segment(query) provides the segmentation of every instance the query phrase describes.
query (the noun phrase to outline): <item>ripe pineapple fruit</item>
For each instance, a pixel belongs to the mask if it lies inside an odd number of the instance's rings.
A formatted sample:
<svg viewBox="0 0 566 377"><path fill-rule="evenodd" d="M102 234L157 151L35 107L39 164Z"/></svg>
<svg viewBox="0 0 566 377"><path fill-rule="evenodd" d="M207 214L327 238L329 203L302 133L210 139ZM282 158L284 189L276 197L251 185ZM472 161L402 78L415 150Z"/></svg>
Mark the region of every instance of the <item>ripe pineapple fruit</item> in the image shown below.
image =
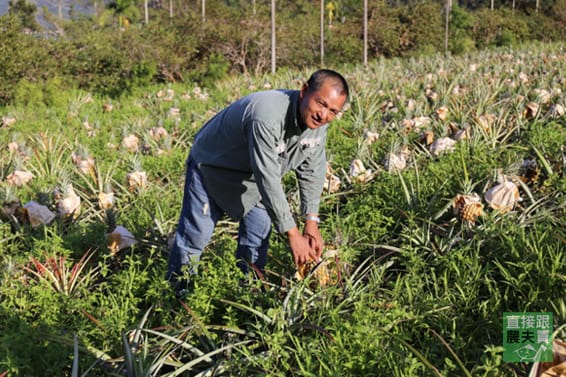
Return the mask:
<svg viewBox="0 0 566 377"><path fill-rule="evenodd" d="M311 288L315 288L316 286L324 288L336 283L340 274L339 271L339 267L336 262L335 258L337 254L337 250L329 250L324 253L322 260L318 263L311 259L308 262L298 266L295 276L296 280L303 280L309 276L312 276Z"/></svg>
<svg viewBox="0 0 566 377"><path fill-rule="evenodd" d="M297 269L297 279L301 280L305 279L308 275L312 273L314 280L319 286L324 287L330 285L330 274L328 268L328 262L323 260L318 264L312 259L308 261L308 262L298 266Z"/></svg>
<svg viewBox="0 0 566 377"><path fill-rule="evenodd" d="M471 225L475 223L478 217L483 215L483 204L482 204L479 196L475 193L472 195L463 195L459 194L454 198L453 203L453 212L461 221Z"/></svg>

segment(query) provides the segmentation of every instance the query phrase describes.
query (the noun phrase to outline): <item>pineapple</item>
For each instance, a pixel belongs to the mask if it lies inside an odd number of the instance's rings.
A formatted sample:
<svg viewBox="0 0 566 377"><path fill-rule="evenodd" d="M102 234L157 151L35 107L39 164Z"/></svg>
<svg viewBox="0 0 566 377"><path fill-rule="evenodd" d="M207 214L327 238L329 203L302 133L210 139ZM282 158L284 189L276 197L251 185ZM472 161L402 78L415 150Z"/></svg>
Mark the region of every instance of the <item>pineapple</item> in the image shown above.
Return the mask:
<svg viewBox="0 0 566 377"><path fill-rule="evenodd" d="M30 223L33 228L37 228L41 225L47 225L51 223L57 216L46 206L38 203L34 201L30 201L23 206L25 219Z"/></svg>
<svg viewBox="0 0 566 377"><path fill-rule="evenodd" d="M511 211L518 202L521 201L517 185L511 181L505 181L493 187L485 193L485 200L489 203L490 207L503 213Z"/></svg>
<svg viewBox="0 0 566 377"><path fill-rule="evenodd" d="M350 178L352 178L355 182L359 183L363 183L367 182L373 178L373 175L371 170L365 168L361 159L354 159L351 163L349 172Z"/></svg>
<svg viewBox="0 0 566 377"><path fill-rule="evenodd" d="M457 216L459 220L463 222L471 225L475 223L478 217L483 215L483 205L480 200L480 197L475 193L472 195L462 195L458 194L454 199L452 203L453 209L453 213Z"/></svg>
<svg viewBox="0 0 566 377"><path fill-rule="evenodd" d="M334 174L332 169L329 162L328 164L327 162L326 178L324 184L324 190L328 192L330 194L335 193L339 190L341 183L340 179Z"/></svg>
<svg viewBox="0 0 566 377"><path fill-rule="evenodd" d="M317 286L324 288L337 283L340 274L338 270L339 266L336 262L337 251L333 249L325 252L322 259L318 264L312 259L305 263L298 266L295 276L297 280L303 280L309 276L313 276L313 281L311 285L312 289Z"/></svg>
<svg viewBox="0 0 566 377"><path fill-rule="evenodd" d="M3 116L1 119L0 123L0 127L3 128L5 127L6 128L11 126L15 124L16 123L16 119L14 117L8 116Z"/></svg>
<svg viewBox="0 0 566 377"><path fill-rule="evenodd" d="M75 193L74 189L71 183L63 183L61 191L56 193L57 205L59 215L63 219L76 219L80 213L81 200L79 196Z"/></svg>
<svg viewBox="0 0 566 377"><path fill-rule="evenodd" d="M83 147L79 147L77 151L72 153L71 157L73 162L81 173L95 177L95 160L90 155L87 149Z"/></svg>
<svg viewBox="0 0 566 377"><path fill-rule="evenodd" d="M124 227L120 225L116 225L116 214L112 209L108 209L106 212L108 231L105 236L108 241L108 247L112 256L116 255L116 253L131 246L135 244L136 242L135 236Z"/></svg>
<svg viewBox="0 0 566 377"><path fill-rule="evenodd" d="M24 167L24 163L25 157L18 154L14 156L13 164L14 168L13 172L6 177L6 182L11 185L15 187L21 187L29 183L35 176Z"/></svg>
<svg viewBox="0 0 566 377"><path fill-rule="evenodd" d="M449 111L447 107L445 106L441 106L435 110L435 115L438 120L445 121L447 118Z"/></svg>
<svg viewBox="0 0 566 377"><path fill-rule="evenodd" d="M99 193L98 195L98 199L99 207L106 210L111 208L113 207L115 202L115 198L113 190L109 182L104 185L104 190Z"/></svg>
<svg viewBox="0 0 566 377"><path fill-rule="evenodd" d="M379 138L379 133L370 131L366 129L364 132L364 141L368 144L366 145L370 145L377 141Z"/></svg>
<svg viewBox="0 0 566 377"><path fill-rule="evenodd" d="M133 152L131 153L137 152L139 144L139 139L136 135L132 134L129 134L122 139L122 146L129 152Z"/></svg>
<svg viewBox="0 0 566 377"><path fill-rule="evenodd" d="M436 140L430 145L429 149L432 155L436 157L443 153L448 152L453 150L456 143L456 141L455 140L448 137L443 137Z"/></svg>
<svg viewBox="0 0 566 377"><path fill-rule="evenodd" d="M431 145L434 141L434 132L430 130L428 130L420 133L419 138L419 142L427 146Z"/></svg>
<svg viewBox="0 0 566 377"><path fill-rule="evenodd" d="M167 138L168 134L167 130L164 127L160 126L155 126L157 127L152 127L149 131L149 133L152 139L156 141L159 141Z"/></svg>
<svg viewBox="0 0 566 377"><path fill-rule="evenodd" d="M385 157L384 161L384 165L388 172L400 172L406 168L407 160L409 158L410 152L406 146L402 148L397 147L391 148L399 151L388 153Z"/></svg>
<svg viewBox="0 0 566 377"><path fill-rule="evenodd" d="M534 102L529 102L526 106L523 115L526 119L532 119L536 117L538 115L540 107L538 103Z"/></svg>
<svg viewBox="0 0 566 377"><path fill-rule="evenodd" d="M126 178L128 183L128 187L129 191L133 192L137 190L143 189L147 184L147 176L146 172L142 170L140 161L138 157L135 157L132 161L132 165L133 171L127 174Z"/></svg>
<svg viewBox="0 0 566 377"><path fill-rule="evenodd" d="M18 225L24 217L24 211L19 200L16 195L14 190L12 186L7 185L2 187L0 191L0 220L11 223L17 230Z"/></svg>
<svg viewBox="0 0 566 377"><path fill-rule="evenodd" d="M13 173L9 174L6 178L7 182L12 185L18 187L24 186L34 178L33 174L27 171L23 170L15 170Z"/></svg>

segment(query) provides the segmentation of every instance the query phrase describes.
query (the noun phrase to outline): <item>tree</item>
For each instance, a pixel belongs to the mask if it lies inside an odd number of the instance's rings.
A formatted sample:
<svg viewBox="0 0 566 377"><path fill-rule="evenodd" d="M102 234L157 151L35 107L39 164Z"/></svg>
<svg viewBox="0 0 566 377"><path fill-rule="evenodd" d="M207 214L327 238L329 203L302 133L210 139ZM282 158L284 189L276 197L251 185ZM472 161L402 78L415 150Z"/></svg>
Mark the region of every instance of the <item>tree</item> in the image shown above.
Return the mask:
<svg viewBox="0 0 566 377"><path fill-rule="evenodd" d="M135 0L115 0L109 4L108 8L113 11L114 15L118 15L119 27L126 27L130 24L132 20L139 18L140 13Z"/></svg>
<svg viewBox="0 0 566 377"><path fill-rule="evenodd" d="M14 15L19 18L21 22L23 27L28 28L32 30L38 30L39 26L35 18L35 14L37 10L37 6L33 4L29 3L25 0L14 0L16 1L9 0L9 13Z"/></svg>

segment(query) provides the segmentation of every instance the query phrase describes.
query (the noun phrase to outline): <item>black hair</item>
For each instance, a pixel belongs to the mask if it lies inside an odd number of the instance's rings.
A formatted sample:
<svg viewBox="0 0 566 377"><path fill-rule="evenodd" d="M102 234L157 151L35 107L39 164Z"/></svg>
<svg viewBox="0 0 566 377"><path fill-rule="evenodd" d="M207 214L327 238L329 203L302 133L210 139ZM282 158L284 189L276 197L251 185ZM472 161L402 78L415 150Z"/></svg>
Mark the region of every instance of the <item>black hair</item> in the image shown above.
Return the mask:
<svg viewBox="0 0 566 377"><path fill-rule="evenodd" d="M308 80L307 83L309 90L317 91L327 80L332 80L335 88L339 90L340 94L345 94L347 102L349 98L349 88L347 82L343 76L339 73L335 71L328 69L321 69L314 72Z"/></svg>

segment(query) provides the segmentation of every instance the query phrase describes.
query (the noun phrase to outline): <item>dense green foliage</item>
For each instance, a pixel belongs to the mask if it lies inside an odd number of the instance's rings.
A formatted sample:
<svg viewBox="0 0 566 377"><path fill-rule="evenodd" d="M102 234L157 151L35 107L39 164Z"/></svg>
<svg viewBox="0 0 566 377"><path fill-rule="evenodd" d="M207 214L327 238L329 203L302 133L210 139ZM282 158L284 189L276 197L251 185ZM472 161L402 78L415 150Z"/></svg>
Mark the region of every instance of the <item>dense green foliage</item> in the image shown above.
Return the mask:
<svg viewBox="0 0 566 377"><path fill-rule="evenodd" d="M204 21L199 4L176 1L151 2L146 24L142 0L124 0L108 2L105 10L100 2L98 14L62 20L44 11L52 29L41 28L34 18L37 8L24 0L13 1L9 13L0 17L0 104L25 102L31 99L49 103L52 99L42 88L58 83L56 88L76 88L116 98L146 84L185 82L206 85L232 74L260 75L271 71L271 21L269 4L264 1L253 2L208 0ZM454 5L446 26L444 3L436 1L412 2L370 2L368 12L368 58L414 56L446 52L460 54L495 46L510 46L529 41L558 41L566 38L564 0L542 1L537 12L533 10L534 4L523 2L516 8L497 2L494 10L479 3ZM276 12L276 64L279 69L299 69L321 65L320 26L320 7L318 2L304 1L278 2ZM363 8L360 1L335 1L335 16L331 24L325 13L324 26L324 65L357 64L363 60ZM448 25L448 43L445 47L445 29ZM172 18L168 5L173 5Z"/></svg>

